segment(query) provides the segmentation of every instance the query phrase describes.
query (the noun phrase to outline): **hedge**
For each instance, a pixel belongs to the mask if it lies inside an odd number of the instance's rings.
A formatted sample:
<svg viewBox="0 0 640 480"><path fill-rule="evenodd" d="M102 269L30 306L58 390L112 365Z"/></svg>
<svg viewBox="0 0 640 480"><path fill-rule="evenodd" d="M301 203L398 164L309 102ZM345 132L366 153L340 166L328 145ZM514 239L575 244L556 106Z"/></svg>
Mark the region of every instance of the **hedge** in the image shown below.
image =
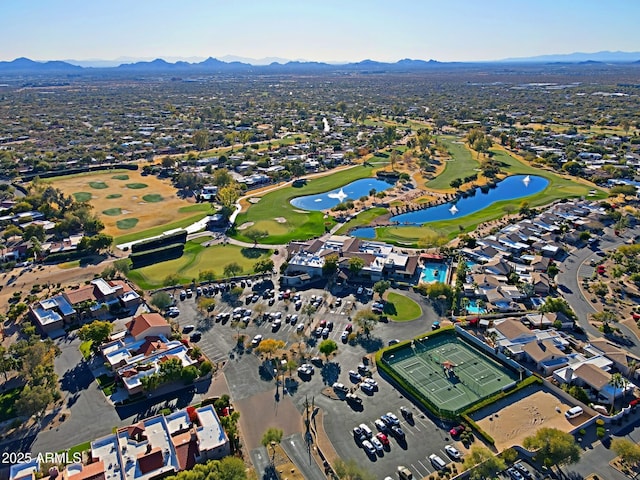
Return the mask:
<svg viewBox="0 0 640 480"><path fill-rule="evenodd" d="M179 231L169 234L135 243L131 247L131 251L135 253L152 250L162 247L174 244L182 243L182 244L186 243L187 235L187 230L179 230Z"/></svg>
<svg viewBox="0 0 640 480"><path fill-rule="evenodd" d="M62 169L57 170L57 169L41 172L33 172L25 173L20 175L21 180L25 182L32 181L35 177L44 178L48 178L72 175L83 173L116 170L124 169L133 171L138 170L138 165L130 163L115 163L113 164L93 165L68 169L70 168L59 167Z"/></svg>
<svg viewBox="0 0 640 480"><path fill-rule="evenodd" d="M77 260L90 255L90 252L76 250L72 250L72 251L52 253L46 256L43 261L45 263L59 263Z"/></svg>
<svg viewBox="0 0 640 480"><path fill-rule="evenodd" d="M129 256L132 261L132 269L135 269L161 262L162 261L170 260L179 258L182 256L184 249L184 244L178 243L146 251L133 253Z"/></svg>

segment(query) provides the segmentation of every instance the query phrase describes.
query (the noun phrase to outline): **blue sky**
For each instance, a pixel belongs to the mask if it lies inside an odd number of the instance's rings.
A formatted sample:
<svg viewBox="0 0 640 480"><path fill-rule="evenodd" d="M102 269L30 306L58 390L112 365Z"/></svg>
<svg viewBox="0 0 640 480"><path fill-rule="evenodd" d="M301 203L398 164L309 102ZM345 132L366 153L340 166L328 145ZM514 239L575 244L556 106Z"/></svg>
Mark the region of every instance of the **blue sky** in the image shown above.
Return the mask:
<svg viewBox="0 0 640 480"><path fill-rule="evenodd" d="M253 58L273 57L322 61L356 61L366 59L394 61L404 58L446 61L496 60L511 57L525 57L544 54L604 51L640 51L640 30L636 27L640 14L640 0L399 0L222 0L0 0L0 60L10 60L23 56L38 60L65 59L114 59L122 57L149 58L202 57L231 55Z"/></svg>

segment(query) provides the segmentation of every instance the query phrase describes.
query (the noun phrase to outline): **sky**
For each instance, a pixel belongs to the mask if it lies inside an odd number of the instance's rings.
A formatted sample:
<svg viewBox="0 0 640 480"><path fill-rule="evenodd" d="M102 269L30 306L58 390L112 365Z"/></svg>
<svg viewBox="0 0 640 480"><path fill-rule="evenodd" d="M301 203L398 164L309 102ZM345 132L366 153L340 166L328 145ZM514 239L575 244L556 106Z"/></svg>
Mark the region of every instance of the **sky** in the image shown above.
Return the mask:
<svg viewBox="0 0 640 480"><path fill-rule="evenodd" d="M340 62L365 60L394 61L405 58L445 61L480 61L561 53L611 51L640 52L640 0L277 0L0 0L0 61L26 57L36 60L96 59L111 60L125 57L138 59L219 58L229 55L254 59L277 57L292 60Z"/></svg>

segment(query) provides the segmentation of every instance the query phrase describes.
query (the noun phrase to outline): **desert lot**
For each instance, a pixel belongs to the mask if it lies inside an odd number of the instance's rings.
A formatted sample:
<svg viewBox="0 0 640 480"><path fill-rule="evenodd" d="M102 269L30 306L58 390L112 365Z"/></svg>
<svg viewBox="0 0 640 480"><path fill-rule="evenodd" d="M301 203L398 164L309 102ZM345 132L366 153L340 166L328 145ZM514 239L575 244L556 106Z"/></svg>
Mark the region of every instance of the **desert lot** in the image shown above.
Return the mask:
<svg viewBox="0 0 640 480"><path fill-rule="evenodd" d="M586 413L571 420L566 419L564 413L573 406L551 393L536 386L532 386L476 412L471 415L481 428L494 438L496 448L501 451L514 445L521 445L525 437L533 435L538 428L545 427L556 428L567 432L571 431L591 417Z"/></svg>
<svg viewBox="0 0 640 480"><path fill-rule="evenodd" d="M196 204L192 198L188 200L179 198L178 193L169 180L161 180L152 175L142 176L140 171L120 170L107 171L59 177L43 180L62 190L65 194L73 196L77 201L86 201L91 204L105 225L104 233L111 235L115 238L134 232L139 232L189 218L196 220L211 210L208 204Z"/></svg>

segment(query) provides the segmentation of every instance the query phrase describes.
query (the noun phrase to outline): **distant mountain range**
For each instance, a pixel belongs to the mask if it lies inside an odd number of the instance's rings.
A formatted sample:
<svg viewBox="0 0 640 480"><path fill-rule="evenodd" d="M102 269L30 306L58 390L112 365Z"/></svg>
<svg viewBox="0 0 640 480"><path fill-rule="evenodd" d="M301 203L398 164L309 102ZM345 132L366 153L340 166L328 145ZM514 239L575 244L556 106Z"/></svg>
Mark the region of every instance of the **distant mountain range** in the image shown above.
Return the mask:
<svg viewBox="0 0 640 480"><path fill-rule="evenodd" d="M0 61L0 74L78 74L94 72L133 73L172 73L178 75L187 75L205 73L251 73L282 73L334 71L375 72L399 72L448 67L483 64L528 63L546 64L559 63L587 64L608 63L640 63L640 52L598 52L596 53L575 53L522 58L514 58L491 62L446 62L405 59L392 63L374 61L369 59L353 63L331 63L307 61L289 61L275 57L256 60L227 56L222 60L210 57L201 61L196 57L190 58L191 62L183 60L172 62L162 59L156 59L148 61L135 61L117 64L118 60L112 61L93 60L89 61L34 61L27 58L18 58L12 61Z"/></svg>

